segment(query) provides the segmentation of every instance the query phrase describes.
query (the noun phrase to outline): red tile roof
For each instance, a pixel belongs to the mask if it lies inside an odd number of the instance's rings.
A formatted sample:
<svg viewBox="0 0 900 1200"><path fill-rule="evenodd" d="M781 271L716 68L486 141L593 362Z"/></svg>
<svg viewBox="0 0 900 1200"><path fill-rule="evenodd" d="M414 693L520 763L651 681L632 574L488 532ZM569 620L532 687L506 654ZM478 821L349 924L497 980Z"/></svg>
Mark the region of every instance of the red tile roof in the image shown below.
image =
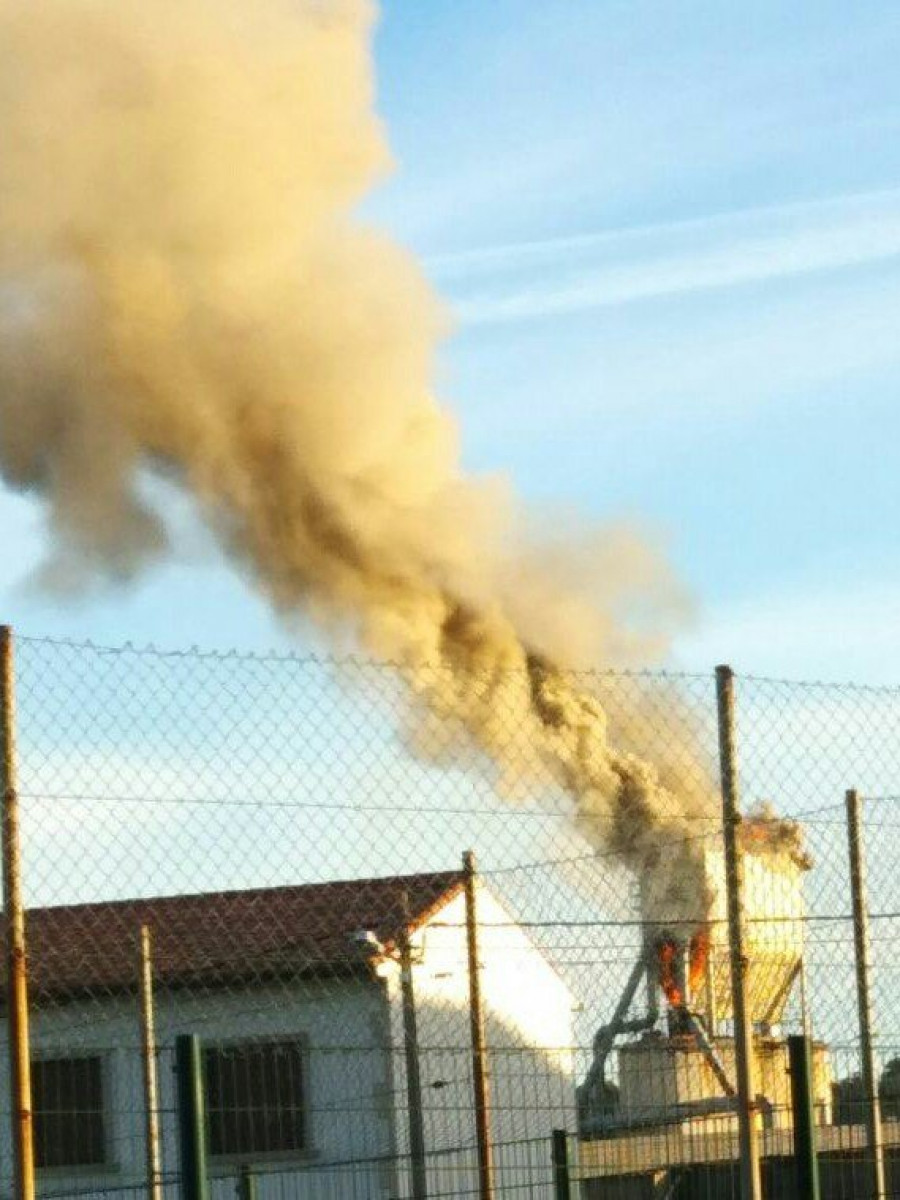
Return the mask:
<svg viewBox="0 0 900 1200"><path fill-rule="evenodd" d="M152 929L154 976L160 986L214 987L230 983L358 973L364 969L369 954L353 934L368 929L386 946L395 941L404 923L404 892L408 898L409 927L417 927L464 887L461 872L446 872L322 883L298 886L121 901L29 910L27 918L29 976L32 998L94 995L134 989L137 980L140 927L145 924Z"/></svg>

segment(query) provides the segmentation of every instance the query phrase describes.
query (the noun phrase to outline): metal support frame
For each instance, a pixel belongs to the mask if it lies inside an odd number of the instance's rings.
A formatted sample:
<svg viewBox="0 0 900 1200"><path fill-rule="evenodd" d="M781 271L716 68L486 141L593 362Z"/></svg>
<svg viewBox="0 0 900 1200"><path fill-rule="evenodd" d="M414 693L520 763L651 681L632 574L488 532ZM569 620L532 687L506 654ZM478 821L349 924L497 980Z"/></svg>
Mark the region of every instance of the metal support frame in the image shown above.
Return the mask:
<svg viewBox="0 0 900 1200"><path fill-rule="evenodd" d="M579 1090L579 1098L583 1109L589 1113L601 1096L606 1074L606 1064L618 1036L642 1032L653 1027L660 1016L657 989L652 977L654 955L653 942L645 945L632 969L611 1020L599 1029L594 1038L592 1063ZM733 1110L736 1090L701 1016L683 1004L674 1012L680 1031L693 1037L700 1052L704 1055L726 1098ZM627 1016L641 981L646 976L648 983L648 1004L646 1014L629 1020ZM584 1124L590 1130L609 1128L616 1121L589 1119Z"/></svg>
<svg viewBox="0 0 900 1200"><path fill-rule="evenodd" d="M800 958L789 971L781 985L776 991L762 1020L763 1027L770 1027L775 1021L777 1015L783 1008L798 979L801 981L801 993L804 987L803 973L804 974L803 958ZM808 1032L807 1024L808 1018L806 1011L805 995L801 995L801 1005L802 1019L804 1023L804 1033Z"/></svg>
<svg viewBox="0 0 900 1200"><path fill-rule="evenodd" d="M734 1084L729 1077L721 1058L698 1015L685 1008L682 1012L681 1019L685 1031L693 1036L699 1049L707 1061L726 1097L734 1098L737 1092Z"/></svg>
<svg viewBox="0 0 900 1200"><path fill-rule="evenodd" d="M636 1032L652 1027L658 1016L658 1011L653 1005L656 997L655 988L648 987L648 1012L646 1016L626 1022L627 1015L642 980L647 974L646 954L642 951L632 969L616 1008L610 1021L599 1029L593 1040L593 1059L580 1089L587 1110L594 1107L595 1101L601 1097L606 1074L606 1064L619 1033Z"/></svg>

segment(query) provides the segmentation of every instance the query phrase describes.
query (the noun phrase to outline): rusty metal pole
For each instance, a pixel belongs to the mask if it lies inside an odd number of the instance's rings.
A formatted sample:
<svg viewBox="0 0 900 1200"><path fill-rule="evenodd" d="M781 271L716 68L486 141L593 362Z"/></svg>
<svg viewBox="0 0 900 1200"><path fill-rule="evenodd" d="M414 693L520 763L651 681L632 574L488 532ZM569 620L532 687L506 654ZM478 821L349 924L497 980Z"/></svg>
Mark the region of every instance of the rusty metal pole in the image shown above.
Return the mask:
<svg viewBox="0 0 900 1200"><path fill-rule="evenodd" d="M9 626L0 626L0 765L3 793L3 890L7 955L7 1023L14 1178L14 1197L18 1200L33 1200L35 1195L26 942L21 863L19 815L16 771L13 631Z"/></svg>
<svg viewBox="0 0 900 1200"><path fill-rule="evenodd" d="M470 850L463 854L463 868L465 884L465 902L468 968L474 1099L479 1170L479 1200L494 1200L494 1176L490 1124L490 1100L489 1077L480 982L476 896L476 862L474 853Z"/></svg>
<svg viewBox="0 0 900 1200"><path fill-rule="evenodd" d="M861 798L856 790L848 790L845 797L846 802L850 874L853 914L857 992L862 1074L865 1096L865 1113L868 1147L872 1160L871 1198L881 1200L886 1196L885 1170L881 1114L873 1042L873 1020L870 985L870 943L868 923L868 907L861 821Z"/></svg>
<svg viewBox="0 0 900 1200"><path fill-rule="evenodd" d="M741 1200L762 1200L762 1194L754 1080L753 1034L747 995L748 962L743 942L743 863L737 834L741 823L735 727L734 675L729 665L721 665L716 668L719 749L723 811L723 831L735 1049L739 1133Z"/></svg>
<svg viewBox="0 0 900 1200"><path fill-rule="evenodd" d="M140 928L140 1011L144 1100L146 1164L146 1179L148 1200L162 1200L162 1168L161 1163L158 1074L153 985L152 940L150 927L145 924Z"/></svg>

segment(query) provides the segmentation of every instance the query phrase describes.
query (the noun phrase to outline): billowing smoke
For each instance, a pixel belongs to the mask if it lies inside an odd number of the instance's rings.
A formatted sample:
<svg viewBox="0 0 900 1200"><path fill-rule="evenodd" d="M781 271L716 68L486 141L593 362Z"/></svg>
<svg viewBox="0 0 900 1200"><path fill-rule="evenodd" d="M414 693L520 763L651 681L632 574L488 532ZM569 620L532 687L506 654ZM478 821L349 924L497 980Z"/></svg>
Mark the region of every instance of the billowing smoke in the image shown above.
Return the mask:
<svg viewBox="0 0 900 1200"><path fill-rule="evenodd" d="M370 2L361 0L0 0L0 470L8 483L42 498L53 546L41 578L56 587L99 576L127 578L170 548L166 514L148 499L147 476L160 473L187 491L224 547L284 613L310 612L335 631L350 628L370 652L396 662L410 689L420 751L430 753L430 729L455 730L492 757L502 778L525 774L566 786L585 836L637 872L653 874L659 901L676 919L704 905L697 820L714 812L706 789L679 786L674 762L652 764L613 744L606 714L590 692L573 686L565 668L589 662L620 663L651 645L679 597L657 557L626 530L580 537L572 550L537 542L503 481L467 477L461 470L454 421L432 398L433 353L447 321L411 256L353 214L359 199L390 165L382 129L373 109Z"/></svg>

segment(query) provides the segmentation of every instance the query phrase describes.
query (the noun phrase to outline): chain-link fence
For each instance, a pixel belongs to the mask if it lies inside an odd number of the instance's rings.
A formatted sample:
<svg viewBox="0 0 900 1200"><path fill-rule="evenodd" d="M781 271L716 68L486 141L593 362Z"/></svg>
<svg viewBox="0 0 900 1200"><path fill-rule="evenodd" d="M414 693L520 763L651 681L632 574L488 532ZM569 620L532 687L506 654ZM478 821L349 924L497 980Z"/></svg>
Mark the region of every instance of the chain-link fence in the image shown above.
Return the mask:
<svg viewBox="0 0 900 1200"><path fill-rule="evenodd" d="M580 715L573 725L542 696L544 724L566 739L566 752L533 743L515 689L485 684L491 729L461 729L422 682L387 664L306 656L175 653L17 638L15 721L22 873L27 921L33 1139L39 1195L195 1195L187 1127L198 1118L210 1194L281 1198L596 1197L724 1197L740 1195L739 1094L719 774L716 678L590 672L560 678ZM823 1196L877 1196L876 1159L884 1163L886 1195L900 1195L900 1020L895 961L900 692L737 678L736 717L743 810L745 992L754 1035L752 1104L766 1197L799 1197L796 1081L788 1070L788 1035L811 1036L810 1081ZM861 1049L845 789L863 794L874 1029L883 1147L877 1154ZM0 1169L5 1193L13 1190L12 1096L3 1059ZM197 1078L187 1081L179 1050L196 1049ZM575 752L591 765L588 782L571 767Z"/></svg>

